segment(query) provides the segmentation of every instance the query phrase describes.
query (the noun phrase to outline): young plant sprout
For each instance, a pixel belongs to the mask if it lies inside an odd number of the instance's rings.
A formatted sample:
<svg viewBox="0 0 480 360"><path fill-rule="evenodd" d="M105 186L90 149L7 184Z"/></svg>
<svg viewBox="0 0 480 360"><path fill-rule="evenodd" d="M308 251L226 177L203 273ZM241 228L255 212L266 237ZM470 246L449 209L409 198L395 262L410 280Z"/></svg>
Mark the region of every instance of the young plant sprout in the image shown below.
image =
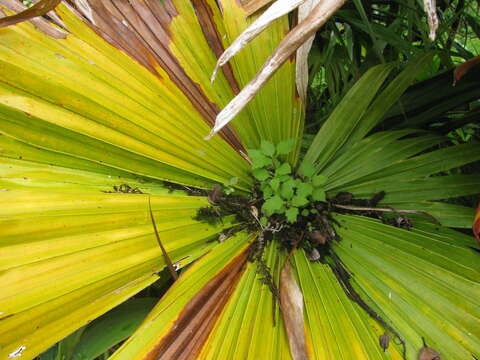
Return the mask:
<svg viewBox="0 0 480 360"><path fill-rule="evenodd" d="M264 202L261 208L262 215L260 219L260 223L262 227L266 227L270 218L274 215L284 216L287 223L292 224L296 222L299 216L308 216L312 211L316 212L313 206L315 202L326 200L325 190L323 186L328 179L322 175L315 175L315 170L313 166L305 166L301 168L298 175L294 174L287 158L293 149L294 145L294 141L290 139L279 143L277 146L266 140L262 141L260 149L249 150L248 154L252 160L252 175L258 180L260 189L262 193Z"/></svg>

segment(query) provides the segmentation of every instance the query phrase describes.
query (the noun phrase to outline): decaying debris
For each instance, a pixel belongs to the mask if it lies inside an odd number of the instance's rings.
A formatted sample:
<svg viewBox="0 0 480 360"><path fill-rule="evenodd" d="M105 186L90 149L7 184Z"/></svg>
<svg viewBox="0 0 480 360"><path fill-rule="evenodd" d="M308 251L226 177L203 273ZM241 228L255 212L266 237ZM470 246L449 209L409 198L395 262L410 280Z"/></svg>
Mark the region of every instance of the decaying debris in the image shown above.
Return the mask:
<svg viewBox="0 0 480 360"><path fill-rule="evenodd" d="M386 351L387 348L388 350L390 340L390 336L386 333L383 334L383 335L379 337L379 342L381 347Z"/></svg>
<svg viewBox="0 0 480 360"><path fill-rule="evenodd" d="M223 192L222 188L220 185L216 184L208 195L208 199L211 204L214 205L216 204L218 200L220 200L223 195L224 195Z"/></svg>
<svg viewBox="0 0 480 360"><path fill-rule="evenodd" d="M134 188L127 184L122 184L120 185L114 185L113 187L113 191L103 191L106 193L117 193L136 194L143 194L143 193L138 187Z"/></svg>
<svg viewBox="0 0 480 360"><path fill-rule="evenodd" d="M226 194L220 185L216 185L206 194L211 205L199 209L194 219L206 222L213 226L222 223L225 216L235 216L237 222L242 225L235 227L236 231L243 229L246 229L252 232L257 230L258 226L257 220L252 216L251 209L256 200L251 200L241 195L233 194Z"/></svg>
<svg viewBox="0 0 480 360"><path fill-rule="evenodd" d="M60 4L62 0L42 0L30 7L25 9L17 14L1 18L0 21L0 27L4 27L14 25L24 21L27 21L40 16L46 15L50 11ZM6 5L10 5L8 3L11 3L11 1L4 1L1 3L7 3Z"/></svg>
<svg viewBox="0 0 480 360"><path fill-rule="evenodd" d="M17 14L10 16L6 16L1 9L0 12L0 28L16 24L24 21L28 21L33 24L36 28L49 36L58 39L65 39L69 35L65 25L52 9L61 2L57 0L53 1L41 1L29 8L24 5L19 1L15 0L0 0L0 5L4 6L9 10L16 12ZM43 15L47 15L51 18L52 22L46 19Z"/></svg>
<svg viewBox="0 0 480 360"><path fill-rule="evenodd" d="M434 349L427 346L424 338L422 336L423 346L420 351L418 357L419 360L442 360L442 359L439 353L435 350Z"/></svg>

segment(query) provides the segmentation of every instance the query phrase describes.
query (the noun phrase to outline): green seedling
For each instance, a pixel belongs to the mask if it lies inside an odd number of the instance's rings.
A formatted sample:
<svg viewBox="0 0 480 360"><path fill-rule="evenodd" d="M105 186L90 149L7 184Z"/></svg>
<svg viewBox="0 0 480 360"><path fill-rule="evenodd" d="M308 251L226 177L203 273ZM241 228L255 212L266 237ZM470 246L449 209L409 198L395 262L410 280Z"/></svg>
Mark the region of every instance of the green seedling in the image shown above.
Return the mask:
<svg viewBox="0 0 480 360"><path fill-rule="evenodd" d="M264 202L261 208L262 215L260 219L261 226L266 226L269 218L276 214L284 217L288 223L295 223L299 216L307 216L314 211L314 202L326 201L326 196L324 186L327 180L325 176L316 174L316 168L312 165L304 165L295 173L287 159L288 155L293 151L295 144L294 139L290 139L281 142L276 145L264 139L261 143L260 149L254 149L247 151L252 161L252 174L259 183L259 187L262 193Z"/></svg>

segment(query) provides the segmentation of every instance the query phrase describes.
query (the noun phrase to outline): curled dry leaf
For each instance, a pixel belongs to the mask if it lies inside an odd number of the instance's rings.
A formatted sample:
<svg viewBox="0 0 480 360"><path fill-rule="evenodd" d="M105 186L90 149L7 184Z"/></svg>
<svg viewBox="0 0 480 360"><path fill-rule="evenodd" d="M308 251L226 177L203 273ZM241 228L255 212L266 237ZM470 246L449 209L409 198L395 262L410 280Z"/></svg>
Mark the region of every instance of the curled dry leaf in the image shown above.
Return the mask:
<svg viewBox="0 0 480 360"><path fill-rule="evenodd" d="M211 132L206 138L207 140L211 138L232 120L251 100L260 90L273 75L290 56L316 32L347 0L323 0L316 6L313 9L307 17L292 30L288 33L271 56L267 60L262 68L257 74L227 106L217 115L214 127Z"/></svg>
<svg viewBox="0 0 480 360"><path fill-rule="evenodd" d="M294 360L308 360L306 345L304 322L304 314L303 295L296 280L290 263L287 259L282 269L280 277L280 298L282 313L286 329L289 342L291 355Z"/></svg>
<svg viewBox="0 0 480 360"><path fill-rule="evenodd" d="M315 35L313 35L297 50L296 59L296 83L297 91L300 97L305 104L306 98L308 83L308 56L310 52L314 39ZM314 7L318 4L320 0L306 0L303 4L299 6L298 13L298 23L302 22L308 15Z"/></svg>
<svg viewBox="0 0 480 360"><path fill-rule="evenodd" d="M21 22L26 21L39 16L43 16L60 4L61 0L42 0L37 3L31 7L26 9L20 13L0 19L0 27L4 27L16 24ZM5 4L2 0L1 4Z"/></svg>
<svg viewBox="0 0 480 360"><path fill-rule="evenodd" d="M435 40L436 36L436 32L438 27L438 19L436 11L436 0L424 0L424 5L425 11L427 14L428 22L430 31L429 33L429 37L432 41Z"/></svg>
<svg viewBox="0 0 480 360"><path fill-rule="evenodd" d="M273 22L280 17L288 13L296 8L306 0L278 0L273 4L256 20L236 38L234 42L225 50L218 60L215 68L211 77L212 83L215 79L219 68L224 65L237 53L256 37Z"/></svg>
<svg viewBox="0 0 480 360"><path fill-rule="evenodd" d="M27 20L33 24L37 29L50 36L54 38L61 39L66 38L68 32L64 30L66 27L64 23L60 19L52 10L47 13L58 26L56 26L44 18L38 16L31 18L23 20L18 21L18 22ZM5 6L7 9L18 13L17 15L9 16L4 17L0 19L0 27L8 26L11 19L15 17L24 13L28 8L24 5L16 0L0 0L0 5ZM0 14L6 15L4 14L0 9ZM3 20L6 24L1 25Z"/></svg>
<svg viewBox="0 0 480 360"><path fill-rule="evenodd" d="M479 202L474 220L472 230L473 228L473 232L479 244L480 244L480 204Z"/></svg>

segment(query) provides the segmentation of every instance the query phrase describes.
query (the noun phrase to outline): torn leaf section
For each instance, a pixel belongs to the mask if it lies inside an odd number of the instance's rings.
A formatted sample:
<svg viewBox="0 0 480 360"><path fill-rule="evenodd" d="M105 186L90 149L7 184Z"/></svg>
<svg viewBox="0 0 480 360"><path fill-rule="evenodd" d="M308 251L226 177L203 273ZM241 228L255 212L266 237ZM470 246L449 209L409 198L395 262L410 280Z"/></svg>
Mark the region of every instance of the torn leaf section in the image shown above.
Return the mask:
<svg viewBox="0 0 480 360"><path fill-rule="evenodd" d="M285 263L281 272L280 281L280 297L282 313L289 341L291 355L294 360L308 360L305 336L304 315L303 294L294 276L290 262L288 259Z"/></svg>

